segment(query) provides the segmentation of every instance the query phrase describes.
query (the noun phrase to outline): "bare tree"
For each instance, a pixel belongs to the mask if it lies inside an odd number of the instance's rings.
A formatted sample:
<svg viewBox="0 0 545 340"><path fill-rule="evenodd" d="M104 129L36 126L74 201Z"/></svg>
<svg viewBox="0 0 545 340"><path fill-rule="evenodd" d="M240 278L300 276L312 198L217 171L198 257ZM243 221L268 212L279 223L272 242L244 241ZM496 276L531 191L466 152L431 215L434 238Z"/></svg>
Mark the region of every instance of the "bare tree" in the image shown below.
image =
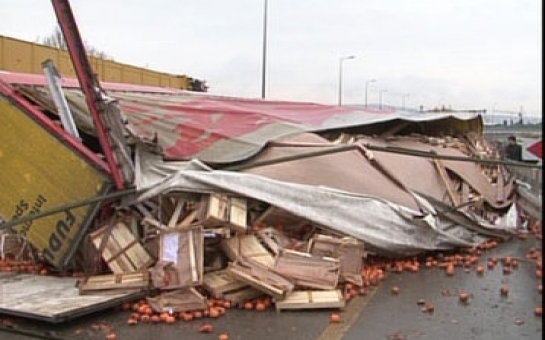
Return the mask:
<svg viewBox="0 0 545 340"><path fill-rule="evenodd" d="M63 50L68 50L68 48L62 32L58 26L50 35L45 37L41 39L41 43L47 46ZM104 52L96 48L84 41L84 45L87 55L101 59L113 60L113 58L109 56Z"/></svg>
<svg viewBox="0 0 545 340"><path fill-rule="evenodd" d="M66 50L68 49L67 46L66 42L60 28L57 27L49 36L43 38L41 42L45 45L59 49Z"/></svg>

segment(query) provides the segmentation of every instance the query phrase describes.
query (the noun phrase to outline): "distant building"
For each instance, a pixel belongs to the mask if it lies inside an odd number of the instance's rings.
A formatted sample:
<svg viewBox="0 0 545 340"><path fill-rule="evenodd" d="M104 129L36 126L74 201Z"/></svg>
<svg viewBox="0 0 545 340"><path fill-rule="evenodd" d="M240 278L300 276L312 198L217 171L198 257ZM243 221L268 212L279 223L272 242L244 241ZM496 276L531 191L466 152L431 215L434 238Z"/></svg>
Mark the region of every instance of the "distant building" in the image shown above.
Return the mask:
<svg viewBox="0 0 545 340"><path fill-rule="evenodd" d="M542 122L542 117L535 115L525 115L518 113L494 112L496 113L486 113L483 115L484 125L511 125L520 123L522 121L523 124L538 124Z"/></svg>

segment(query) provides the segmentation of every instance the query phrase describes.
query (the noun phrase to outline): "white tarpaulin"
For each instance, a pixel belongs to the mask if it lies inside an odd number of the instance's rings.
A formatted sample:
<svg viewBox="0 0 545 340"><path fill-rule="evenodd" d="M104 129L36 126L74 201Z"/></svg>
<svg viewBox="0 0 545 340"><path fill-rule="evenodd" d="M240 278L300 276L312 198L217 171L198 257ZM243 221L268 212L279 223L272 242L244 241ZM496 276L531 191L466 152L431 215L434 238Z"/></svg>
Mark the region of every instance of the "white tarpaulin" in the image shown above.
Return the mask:
<svg viewBox="0 0 545 340"><path fill-rule="evenodd" d="M135 201L140 202L162 194L177 192L184 193L201 193L220 192L231 193L262 201L326 228L357 238L365 243L369 251L384 255L415 255L425 251L450 249L475 245L484 240L483 235L474 231L479 227L486 227L486 223L465 216L465 222L476 227L468 228L441 217L432 211L425 214L390 202L380 198L361 194L356 194L326 187L301 184L275 180L257 175L227 171L211 170L198 161L184 162L164 162L157 156L139 151L137 159L137 183L139 194ZM423 202L428 202L423 197L416 195Z"/></svg>

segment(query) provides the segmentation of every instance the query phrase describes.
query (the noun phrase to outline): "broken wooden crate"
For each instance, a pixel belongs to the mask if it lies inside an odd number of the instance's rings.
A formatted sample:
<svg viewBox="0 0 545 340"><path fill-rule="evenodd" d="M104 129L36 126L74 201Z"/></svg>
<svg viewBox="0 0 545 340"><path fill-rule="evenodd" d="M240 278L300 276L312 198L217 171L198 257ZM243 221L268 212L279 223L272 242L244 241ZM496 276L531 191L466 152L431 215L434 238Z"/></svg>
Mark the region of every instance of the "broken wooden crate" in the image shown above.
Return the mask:
<svg viewBox="0 0 545 340"><path fill-rule="evenodd" d="M340 282L350 282L359 286L363 284L361 273L363 269L363 259L365 255L364 250L364 244L355 238L349 237L338 237L321 234L315 234L310 240L308 244L308 252L313 255L325 257L337 258L340 262Z"/></svg>
<svg viewBox="0 0 545 340"><path fill-rule="evenodd" d="M152 265L154 261L145 249L131 232L126 224L121 221L114 221L89 234L92 242L112 272L115 274L140 271Z"/></svg>
<svg viewBox="0 0 545 340"><path fill-rule="evenodd" d="M295 288L294 284L290 281L282 276L274 272L269 268L261 264L243 256L239 256L237 261L230 263L227 268L229 274L238 279L263 292L276 298L283 298Z"/></svg>
<svg viewBox="0 0 545 340"><path fill-rule="evenodd" d="M227 300L235 304L241 304L250 299L253 299L265 294L263 292L238 279L233 276L226 270L219 270L205 274L203 281L203 286L212 297Z"/></svg>
<svg viewBox="0 0 545 340"><path fill-rule="evenodd" d="M256 233L256 235L261 242L276 256L280 251L282 249L288 248L293 243L291 239L286 236L280 231L279 231L274 228L270 227L259 229Z"/></svg>
<svg viewBox="0 0 545 340"><path fill-rule="evenodd" d="M276 257L273 269L275 272L289 279L298 286L313 288L324 290L331 290L336 288L339 282L340 268L339 260L334 258L314 256L308 253L284 249L283 248Z"/></svg>
<svg viewBox="0 0 545 340"><path fill-rule="evenodd" d="M256 262L261 264L266 267L272 268L275 261L273 255L262 245L257 237L253 234L249 234L245 235L237 235L228 239L223 239L221 242L221 246L228 258L232 261L236 261L239 256L243 256Z"/></svg>
<svg viewBox="0 0 545 340"><path fill-rule="evenodd" d="M202 295L193 286L185 288L164 292L156 296L146 298L146 299L154 311L159 313L162 312L167 312L171 313L198 310L203 310L208 307L206 298Z"/></svg>

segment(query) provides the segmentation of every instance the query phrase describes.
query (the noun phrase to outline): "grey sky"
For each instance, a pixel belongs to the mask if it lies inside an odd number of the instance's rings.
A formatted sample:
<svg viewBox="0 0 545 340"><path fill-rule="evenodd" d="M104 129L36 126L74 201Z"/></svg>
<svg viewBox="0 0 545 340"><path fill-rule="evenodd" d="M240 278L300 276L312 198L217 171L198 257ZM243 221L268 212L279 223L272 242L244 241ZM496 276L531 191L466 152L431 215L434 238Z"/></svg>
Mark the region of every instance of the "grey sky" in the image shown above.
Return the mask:
<svg viewBox="0 0 545 340"><path fill-rule="evenodd" d="M369 84L368 103L377 103L381 89L383 104L401 106L405 94L405 106L415 108L421 105L428 109L444 105L456 109L481 109L516 112L520 110L529 115L542 115L542 0L268 0L267 98L334 104L338 101L339 61L342 56L355 55L355 59L343 61L343 104L363 104L365 99L365 82L370 79L378 80ZM182 74L207 80L211 93L245 97L260 97L263 37L263 16L264 0L145 0L71 0L71 5L83 39L91 45L111 56L117 61L169 73ZM57 23L50 0L0 0L0 34L23 40L36 41L53 32Z"/></svg>

